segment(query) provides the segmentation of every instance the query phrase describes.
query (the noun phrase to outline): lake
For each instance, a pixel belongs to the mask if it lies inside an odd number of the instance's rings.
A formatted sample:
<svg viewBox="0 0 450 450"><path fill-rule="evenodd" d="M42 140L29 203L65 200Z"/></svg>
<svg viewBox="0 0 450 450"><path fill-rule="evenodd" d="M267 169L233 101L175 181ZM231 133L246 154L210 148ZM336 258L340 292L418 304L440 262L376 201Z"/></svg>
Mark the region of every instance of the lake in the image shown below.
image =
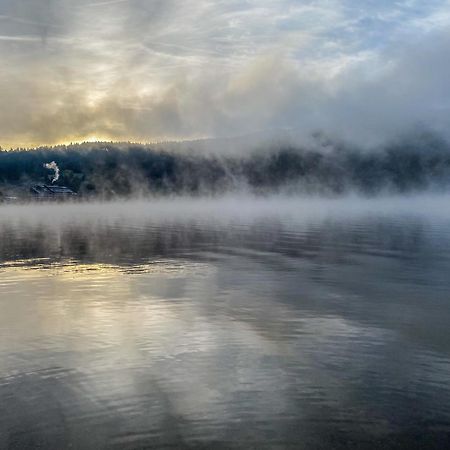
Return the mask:
<svg viewBox="0 0 450 450"><path fill-rule="evenodd" d="M97 449L173 448L310 449L389 449L450 448L450 199L440 196L381 199L251 198L245 196L219 199L160 199L112 203L15 205L0 206L0 449L66 448Z"/></svg>

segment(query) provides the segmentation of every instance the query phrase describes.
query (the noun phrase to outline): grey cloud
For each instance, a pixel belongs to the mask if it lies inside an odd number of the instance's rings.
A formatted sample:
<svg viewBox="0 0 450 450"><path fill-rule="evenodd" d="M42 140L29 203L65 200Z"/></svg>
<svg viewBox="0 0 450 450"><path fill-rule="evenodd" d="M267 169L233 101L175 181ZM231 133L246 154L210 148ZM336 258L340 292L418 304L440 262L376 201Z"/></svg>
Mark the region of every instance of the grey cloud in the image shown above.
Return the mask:
<svg viewBox="0 0 450 450"><path fill-rule="evenodd" d="M291 128L305 134L318 129L357 141L375 143L418 123L448 130L446 115L450 102L447 77L450 68L446 57L450 49L450 39L442 25L445 21L444 0L425 3L420 1L382 2L365 1L363 7L352 0L341 0L306 2L264 0L256 2L189 0L182 2L155 0L82 0L76 3L65 0L0 0L0 56L5 63L0 74L0 145L29 145L82 139L90 136L141 141L244 134L262 130ZM373 42L374 37L384 33L388 36L383 42ZM369 15L377 19L368 23Z"/></svg>
<svg viewBox="0 0 450 450"><path fill-rule="evenodd" d="M65 12L66 1L59 2L56 0L0 0L0 29L4 35L27 35L38 36L45 40L48 36L60 33L66 22L66 10Z"/></svg>

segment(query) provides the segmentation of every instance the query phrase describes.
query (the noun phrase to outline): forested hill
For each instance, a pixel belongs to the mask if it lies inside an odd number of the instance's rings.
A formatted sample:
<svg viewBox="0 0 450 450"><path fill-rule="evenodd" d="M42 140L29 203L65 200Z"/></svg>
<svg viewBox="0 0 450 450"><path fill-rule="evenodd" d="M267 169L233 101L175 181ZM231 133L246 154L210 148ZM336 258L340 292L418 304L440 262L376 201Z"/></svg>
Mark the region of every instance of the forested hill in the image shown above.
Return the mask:
<svg viewBox="0 0 450 450"><path fill-rule="evenodd" d="M342 194L348 192L357 192L372 195L385 191L402 193L432 189L445 189L450 187L450 146L448 142L431 135L424 135L419 138L407 139L371 151L328 142L310 146L278 145L270 149L255 149L238 153L200 152L186 148L182 151L165 150L162 146L104 143L89 143L66 146L46 147L30 150L21 149L8 151L0 151L0 191L16 188L25 189L30 183L48 183L52 174L43 164L54 161L59 165L61 175L58 184L65 185L86 196L100 196L106 198L151 193L215 194L231 190L244 189L258 193L281 191L326 194Z"/></svg>

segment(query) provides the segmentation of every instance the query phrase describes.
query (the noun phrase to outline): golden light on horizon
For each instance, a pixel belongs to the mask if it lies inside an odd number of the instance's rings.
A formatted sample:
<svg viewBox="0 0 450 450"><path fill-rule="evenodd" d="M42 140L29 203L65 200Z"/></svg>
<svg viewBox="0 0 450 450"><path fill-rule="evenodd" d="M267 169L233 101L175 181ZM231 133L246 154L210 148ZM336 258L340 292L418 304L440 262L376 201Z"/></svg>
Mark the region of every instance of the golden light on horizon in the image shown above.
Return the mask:
<svg viewBox="0 0 450 450"><path fill-rule="evenodd" d="M90 142L94 143L95 142L99 142L110 141L111 139L104 136L98 135L89 135L91 136L87 136L84 140L83 138L82 142Z"/></svg>
<svg viewBox="0 0 450 450"><path fill-rule="evenodd" d="M90 134L85 136L79 137L81 136L68 137L56 143L50 144L46 144L54 146L63 145L67 146L73 144L91 143L106 142L117 142L121 140L113 137L109 136L102 134Z"/></svg>

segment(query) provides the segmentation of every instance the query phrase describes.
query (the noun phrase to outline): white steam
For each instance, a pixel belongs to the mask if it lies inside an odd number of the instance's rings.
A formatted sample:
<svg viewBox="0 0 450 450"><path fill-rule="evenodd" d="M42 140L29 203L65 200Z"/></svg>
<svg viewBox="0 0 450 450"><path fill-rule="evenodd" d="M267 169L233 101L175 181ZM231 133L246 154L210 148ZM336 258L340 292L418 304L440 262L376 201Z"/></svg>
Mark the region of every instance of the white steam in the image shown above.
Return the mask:
<svg viewBox="0 0 450 450"><path fill-rule="evenodd" d="M55 161L50 162L52 163L47 163L43 165L45 168L50 170L54 170L54 176L52 180L52 183L54 183L59 180L60 174L60 170L58 166Z"/></svg>

